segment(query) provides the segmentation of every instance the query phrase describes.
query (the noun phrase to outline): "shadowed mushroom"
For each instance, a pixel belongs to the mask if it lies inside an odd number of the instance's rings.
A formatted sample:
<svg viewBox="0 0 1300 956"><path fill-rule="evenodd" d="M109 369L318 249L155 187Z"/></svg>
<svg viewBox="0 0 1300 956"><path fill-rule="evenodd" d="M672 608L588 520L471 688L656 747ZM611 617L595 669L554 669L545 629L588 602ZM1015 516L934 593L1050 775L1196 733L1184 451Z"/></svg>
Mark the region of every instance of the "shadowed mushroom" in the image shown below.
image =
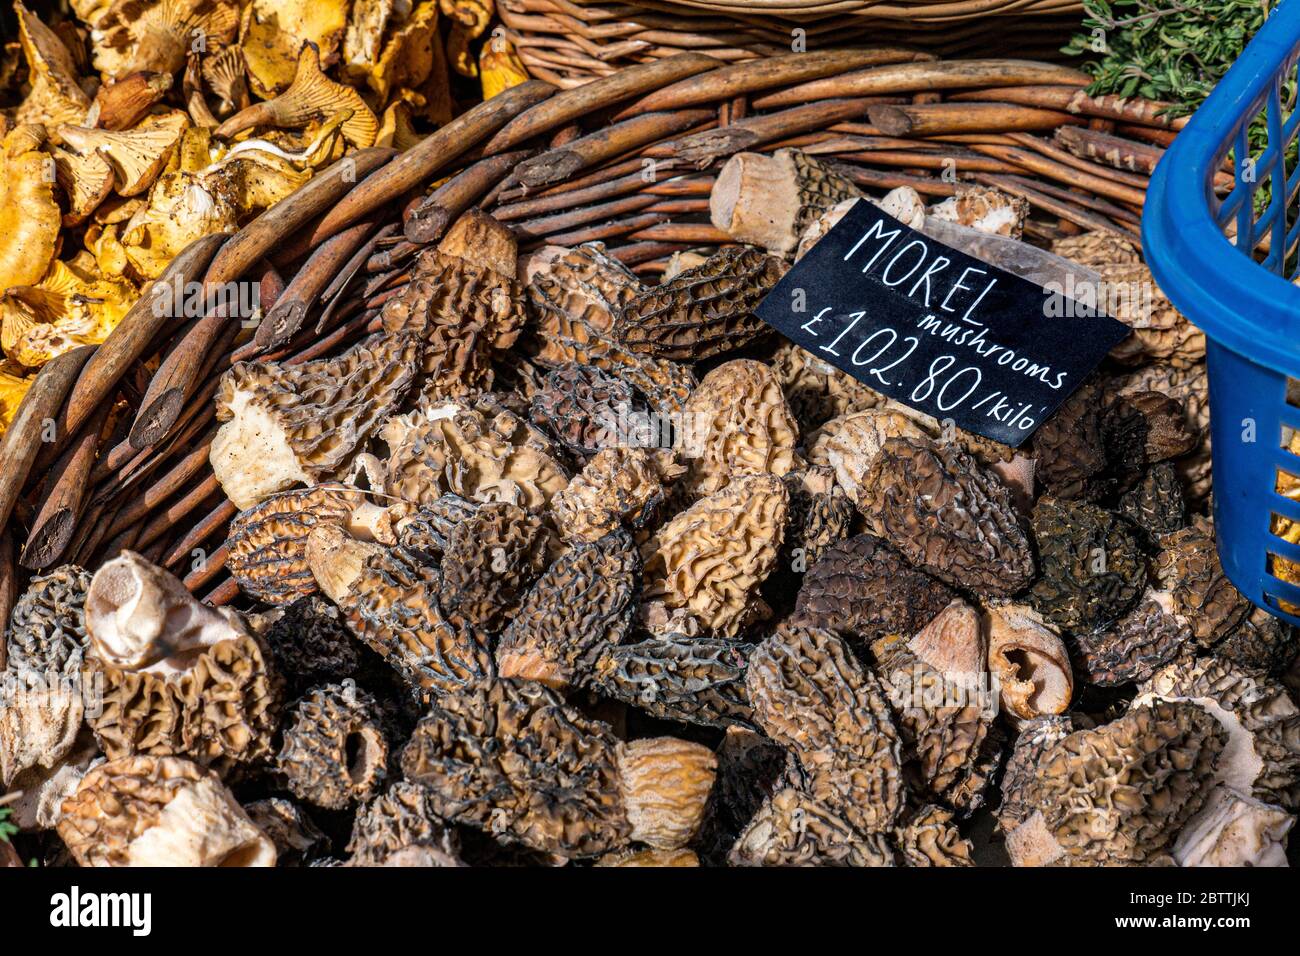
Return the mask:
<svg viewBox="0 0 1300 956"><path fill-rule="evenodd" d="M98 153L89 153L83 156L58 147L52 147L49 152L54 158L58 182L67 199L68 211L62 215L63 226L74 226L84 222L109 195L113 190L115 175L112 167L108 160Z"/></svg>
<svg viewBox="0 0 1300 956"><path fill-rule="evenodd" d="M173 757L134 756L112 761L90 770L64 804L57 831L78 863L84 866L220 866L229 867L274 866L277 855L272 841L256 827L225 786L213 774L188 761Z"/></svg>
<svg viewBox="0 0 1300 956"><path fill-rule="evenodd" d="M930 805L920 809L897 834L900 852L906 865L917 867L965 867L974 866L971 843L961 835L954 823L952 812L938 806Z"/></svg>
<svg viewBox="0 0 1300 956"><path fill-rule="evenodd" d="M854 829L828 805L801 791L787 788L780 791L761 807L731 849L726 861L733 866L769 866L780 867L803 866L887 867L894 865L894 854L885 835L881 833L863 834Z"/></svg>
<svg viewBox="0 0 1300 956"><path fill-rule="evenodd" d="M218 420L224 422L212 442L209 459L226 495L240 508L249 508L273 493L300 484L315 484L342 475L364 443L405 396L413 380L418 343L410 337L380 335L360 342L343 355L286 366L262 362L241 362L222 377L216 399Z"/></svg>
<svg viewBox="0 0 1300 956"><path fill-rule="evenodd" d="M378 704L372 696L350 684L318 686L297 702L286 716L282 747L276 761L276 768L285 776L290 791L299 798L328 809L342 809L355 802L367 800L381 787L387 770L388 746L379 725Z"/></svg>
<svg viewBox="0 0 1300 956"><path fill-rule="evenodd" d="M232 45L202 60L202 75L208 86L218 98L218 114L225 115L245 108L250 104L245 73L243 50L237 45Z"/></svg>
<svg viewBox="0 0 1300 956"><path fill-rule="evenodd" d="M442 77L432 76L435 64L442 66L434 48L439 42L437 0L421 0L406 18L392 29L378 55L362 59L348 56L346 37L344 54L350 76L363 79L380 103L386 101L392 92L400 89L415 90L421 88L427 81L446 82Z"/></svg>
<svg viewBox="0 0 1300 956"><path fill-rule="evenodd" d="M439 818L424 787L405 782L397 782L385 793L375 797L357 813L347 850L351 855L347 866L369 866L402 865L393 858L405 851L418 850L426 857L425 865L444 867L459 867L465 865L459 858L455 831Z"/></svg>
<svg viewBox="0 0 1300 956"><path fill-rule="evenodd" d="M378 129L378 120L356 91L329 79L321 69L319 49L314 45L305 43L299 55L297 68L292 84L280 95L244 108L217 127L213 134L226 140L245 130L257 127L302 128L313 122L320 122L345 110L351 110L351 116L342 123L342 134L353 147L364 148L373 145Z"/></svg>
<svg viewBox="0 0 1300 956"><path fill-rule="evenodd" d="M858 503L860 485L866 478L869 470L887 439L901 437L924 439L926 434L913 418L899 411L883 408L872 408L843 415L828 421L808 437L808 455L810 462L831 468L839 485L853 502Z"/></svg>
<svg viewBox="0 0 1300 956"><path fill-rule="evenodd" d="M67 125L57 127L58 135L73 149L82 154L97 152L106 158L114 168L116 193L125 197L141 194L152 185L173 155L183 133L189 126L189 120L184 112L174 110L161 114L151 115L131 130L115 131Z"/></svg>
<svg viewBox="0 0 1300 956"><path fill-rule="evenodd" d="M92 102L78 83L79 72L71 53L57 35L19 1L14 6L17 16L20 39L29 74L30 92L13 113L14 124L40 123L54 127L60 124L79 124L83 122ZM7 181L13 177L7 175L2 178Z"/></svg>

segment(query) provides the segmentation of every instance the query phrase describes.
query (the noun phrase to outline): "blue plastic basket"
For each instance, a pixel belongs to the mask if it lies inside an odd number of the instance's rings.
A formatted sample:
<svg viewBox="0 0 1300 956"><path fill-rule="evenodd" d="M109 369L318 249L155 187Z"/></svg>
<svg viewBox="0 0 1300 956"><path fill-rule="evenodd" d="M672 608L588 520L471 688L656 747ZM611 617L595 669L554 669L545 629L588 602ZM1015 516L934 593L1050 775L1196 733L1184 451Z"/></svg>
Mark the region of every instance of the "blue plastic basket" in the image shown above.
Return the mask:
<svg viewBox="0 0 1300 956"><path fill-rule="evenodd" d="M1287 170L1286 152L1300 129L1300 111L1283 100L1282 85L1294 77L1300 48L1300 0L1284 0L1162 158L1152 178L1143 217L1144 251L1157 283L1173 303L1206 334L1213 461L1214 517L1220 557L1228 577L1252 602L1299 626L1300 616L1284 612L1278 603L1300 608L1300 587L1275 576L1277 559L1300 563L1300 547L1273 533L1274 515L1300 522L1300 502L1277 492L1279 472L1300 477L1300 457L1286 450L1293 430L1300 431L1300 381L1293 385L1288 402L1288 380L1300 380L1300 287L1293 285L1300 234L1300 169ZM1216 197L1211 181L1232 150L1237 182L1226 198ZM1247 125L1262 115L1267 123L1268 147L1252 154L1247 147ZM1264 183L1274 183L1269 204L1257 214L1255 195ZM1235 223L1235 241L1225 233Z"/></svg>

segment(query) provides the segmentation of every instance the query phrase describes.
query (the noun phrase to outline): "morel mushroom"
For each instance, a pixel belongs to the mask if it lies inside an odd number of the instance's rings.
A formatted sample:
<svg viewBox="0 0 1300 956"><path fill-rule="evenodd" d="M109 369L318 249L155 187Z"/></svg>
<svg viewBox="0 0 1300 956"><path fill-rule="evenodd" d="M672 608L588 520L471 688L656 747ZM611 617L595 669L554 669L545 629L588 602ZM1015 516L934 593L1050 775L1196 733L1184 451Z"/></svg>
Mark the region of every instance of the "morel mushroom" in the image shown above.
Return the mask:
<svg viewBox="0 0 1300 956"><path fill-rule="evenodd" d="M328 841L327 837L312 821L298 804L280 797L274 797L245 804L244 809L250 819L272 842L276 848L278 866L300 865L311 856L317 854Z"/></svg>
<svg viewBox="0 0 1300 956"><path fill-rule="evenodd" d="M1033 533L1038 546L1040 574L1027 595L1028 601L1051 623L1072 632L1090 630L1115 620L1127 610L1141 594L1146 580L1145 562L1135 536L1125 522L1112 513L1092 505L1043 496L1033 510Z"/></svg>
<svg viewBox="0 0 1300 956"><path fill-rule="evenodd" d="M1198 644L1209 648L1236 629L1251 611L1251 604L1230 582L1223 571L1215 544L1212 527L1205 518L1197 518L1191 525L1161 539L1163 549L1155 559L1154 574L1161 588L1169 592L1172 599L1172 612L1187 621Z"/></svg>
<svg viewBox="0 0 1300 956"><path fill-rule="evenodd" d="M1188 702L1157 702L1151 706L1135 707L1122 717L1098 729L1077 731L1044 748L1023 798L1030 815L1006 837L1012 862L1017 866L1149 864L1163 860L1181 828L1200 809L1227 736L1207 710Z"/></svg>
<svg viewBox="0 0 1300 956"><path fill-rule="evenodd" d="M778 260L751 248L732 246L719 250L704 263L634 297L618 312L613 334L632 351L671 361L700 361L746 347L770 332L770 328L752 313L785 272Z"/></svg>
<svg viewBox="0 0 1300 956"><path fill-rule="evenodd" d="M917 867L965 867L974 866L971 842L964 838L954 824L952 811L933 805L929 805L920 809L897 834L900 852L906 865Z"/></svg>
<svg viewBox="0 0 1300 956"><path fill-rule="evenodd" d="M908 438L891 438L883 444L859 490L858 506L874 533L895 545L911 562L947 584L989 595L1011 595L1022 589L1034 576L1034 559L1007 487L958 446Z"/></svg>
<svg viewBox="0 0 1300 956"><path fill-rule="evenodd" d="M65 803L57 831L78 863L84 866L274 866L277 855L272 841L256 827L223 784L213 774L184 759L174 757L134 756L110 761L89 771Z"/></svg>
<svg viewBox="0 0 1300 956"><path fill-rule="evenodd" d="M291 695L297 696L310 687L320 683L339 682L358 673L362 663L362 646L348 631L337 608L317 596L299 599L285 608L281 614L267 626L262 636L272 655L277 669L285 678Z"/></svg>
<svg viewBox="0 0 1300 956"><path fill-rule="evenodd" d="M589 460L585 466L552 501L552 515L562 537L571 542L594 541L622 526L637 532L654 525L667 501L671 484L684 474L685 468L677 463L672 451L644 448L617 447L604 449Z"/></svg>
<svg viewBox="0 0 1300 956"><path fill-rule="evenodd" d="M883 445L888 439L900 437L923 439L927 434L912 416L888 408L871 408L832 419L810 436L808 456L811 463L831 468L839 485L852 501L858 504L860 488Z"/></svg>
<svg viewBox="0 0 1300 956"><path fill-rule="evenodd" d="M454 832L438 816L426 788L400 780L386 792L375 797L357 813L347 850L350 854L349 866L388 866L395 856L417 848L427 857L430 864L441 867L458 867L464 865L460 860Z"/></svg>
<svg viewBox="0 0 1300 956"><path fill-rule="evenodd" d="M86 716L109 759L135 754L184 755L199 763L224 769L235 763L248 763L269 755L278 720L280 681L268 665L262 646L235 613L202 605L174 576L128 550L96 572L86 598L86 623L90 638L88 661L103 681L104 702L98 712Z"/></svg>
<svg viewBox="0 0 1300 956"><path fill-rule="evenodd" d="M620 421L628 421L636 406L635 395L630 385L597 367L566 363L548 373L540 389L532 395L530 417L535 424L547 430L571 452L581 456L589 456L621 443Z"/></svg>
<svg viewBox="0 0 1300 956"><path fill-rule="evenodd" d="M502 677L535 680L560 690L590 674L604 651L620 643L631 622L640 586L640 557L627 531L614 531L595 542L574 546L551 565L528 593L496 648L497 670Z"/></svg>
<svg viewBox="0 0 1300 956"><path fill-rule="evenodd" d="M795 448L798 443L798 426L790 412L774 373L767 365L751 360L733 360L715 368L703 379L686 404L683 417L686 424L683 454L689 461L688 485L693 494L708 495L718 491L739 476L766 474L782 477L800 464Z"/></svg>
<svg viewBox="0 0 1300 956"><path fill-rule="evenodd" d="M14 604L6 635L7 669L15 675L33 674L44 675L52 673L70 675L80 672L87 641L84 606L91 579L89 572L75 565L64 565L46 574L33 577L27 588Z"/></svg>
<svg viewBox="0 0 1300 956"><path fill-rule="evenodd" d="M568 476L548 440L539 431L505 409L489 417L467 404L451 402L427 409L426 413L395 417L385 424L381 436L392 450L387 462L385 492L419 506L429 505L442 494L451 493L479 502L502 501L528 508L543 507L568 484Z"/></svg>
<svg viewBox="0 0 1300 956"><path fill-rule="evenodd" d="M886 635L910 636L920 630L951 602L955 596L951 589L910 564L889 544L871 535L859 535L828 548L805 575L797 599L794 620L811 626L830 629L842 637L868 643Z"/></svg>
<svg viewBox="0 0 1300 956"><path fill-rule="evenodd" d="M719 727L752 723L752 712L746 699L745 670L753 646L716 638L663 635L649 640L606 647L600 655L587 679L600 693L664 719Z"/></svg>
<svg viewBox="0 0 1300 956"><path fill-rule="evenodd" d="M692 840L699 828L714 781L717 762L712 752L701 745L668 737L630 741L619 747L618 770L631 830L630 839L658 849L676 849L684 846Z"/></svg>
<svg viewBox="0 0 1300 956"><path fill-rule="evenodd" d="M212 441L210 458L213 470L227 496L240 509L250 508L273 493L300 484L314 485L343 475L363 444L395 409L411 388L419 345L413 337L377 336L361 342L337 358L317 359L289 367L262 362L239 362L222 376L216 400L218 420L224 422Z"/></svg>
<svg viewBox="0 0 1300 956"><path fill-rule="evenodd" d="M1222 784L1212 792L1203 808L1181 830L1171 852L1178 865L1184 867L1264 866L1269 867L1287 867L1286 840L1296 818L1283 809L1252 798Z"/></svg>
<svg viewBox="0 0 1300 956"><path fill-rule="evenodd" d="M495 634L518 612L528 589L546 567L554 536L542 519L504 501L486 503L451 529L440 563L442 579L440 594L442 607L451 619Z"/></svg>
<svg viewBox="0 0 1300 956"><path fill-rule="evenodd" d="M1146 680L1159 668L1170 661L1192 643L1192 632L1186 618L1171 612L1172 601L1168 593L1147 589L1134 608L1117 621L1088 633L1073 634L1070 638L1076 662L1092 684L1105 687Z"/></svg>
<svg viewBox="0 0 1300 956"><path fill-rule="evenodd" d="M902 807L901 744L883 688L875 676L861 667L841 641L828 632L813 628L785 627L759 645L750 658L746 685L756 721L769 737L793 750L807 776L807 791L861 833L884 832L894 825Z"/></svg>
<svg viewBox="0 0 1300 956"><path fill-rule="evenodd" d="M787 517L788 493L780 480L767 474L734 479L725 489L699 501L664 525L643 547L645 601L659 601L671 611L679 611L722 636L734 636L761 612L754 593L775 565Z"/></svg>
<svg viewBox="0 0 1300 956"><path fill-rule="evenodd" d="M482 636L472 627L449 620L439 604L440 576L413 553L399 546L389 549L373 546L359 551L338 528L317 528L309 542L308 561L323 590L344 612L346 624L357 638L389 661L413 686L432 693L446 692L472 683L490 674L493 666ZM333 538L333 546L318 546Z"/></svg>
<svg viewBox="0 0 1300 956"><path fill-rule="evenodd" d="M1300 808L1300 709L1278 680L1261 675L1247 673L1225 660L1213 657L1196 659L1185 657L1166 666L1139 687L1134 706L1154 701L1191 702L1207 710L1222 727L1228 744L1215 770L1216 777L1242 793L1292 811Z"/></svg>
<svg viewBox="0 0 1300 956"><path fill-rule="evenodd" d="M296 703L286 718L282 747L277 758L277 768L284 775L290 791L299 798L328 809L342 809L354 802L366 800L378 790L387 772L388 746L379 725L378 704L372 696L350 684L318 686Z"/></svg>
<svg viewBox="0 0 1300 956"><path fill-rule="evenodd" d="M713 224L737 241L762 246L775 255L792 255L804 232L823 213L844 200L861 196L862 192L847 178L802 151L786 148L769 155L745 152L732 156L720 170L710 195L710 210Z"/></svg>
<svg viewBox="0 0 1300 956"><path fill-rule="evenodd" d="M884 397L856 379L791 342L785 342L777 350L772 360L772 366L801 432L810 433L831 419L876 407L884 401Z"/></svg>
<svg viewBox="0 0 1300 956"><path fill-rule="evenodd" d="M734 866L766 866L781 867L804 866L885 867L894 865L894 854L885 835L881 833L860 833L824 802L796 789L788 788L777 792L755 815L728 855L728 862Z"/></svg>

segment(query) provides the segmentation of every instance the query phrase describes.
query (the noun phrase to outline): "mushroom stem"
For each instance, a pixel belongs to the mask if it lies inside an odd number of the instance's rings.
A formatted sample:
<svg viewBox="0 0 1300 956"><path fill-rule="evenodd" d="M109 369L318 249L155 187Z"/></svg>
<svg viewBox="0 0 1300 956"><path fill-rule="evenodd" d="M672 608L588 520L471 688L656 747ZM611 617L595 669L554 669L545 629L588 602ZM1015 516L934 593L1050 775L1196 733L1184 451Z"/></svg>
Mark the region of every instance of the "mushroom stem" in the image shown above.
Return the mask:
<svg viewBox="0 0 1300 956"><path fill-rule="evenodd" d="M102 566L93 578L85 600L86 624L93 652L105 662L128 671L162 671L175 669L179 658L229 639L247 635L235 617L207 607L191 596L179 579L129 550L120 556Z"/></svg>

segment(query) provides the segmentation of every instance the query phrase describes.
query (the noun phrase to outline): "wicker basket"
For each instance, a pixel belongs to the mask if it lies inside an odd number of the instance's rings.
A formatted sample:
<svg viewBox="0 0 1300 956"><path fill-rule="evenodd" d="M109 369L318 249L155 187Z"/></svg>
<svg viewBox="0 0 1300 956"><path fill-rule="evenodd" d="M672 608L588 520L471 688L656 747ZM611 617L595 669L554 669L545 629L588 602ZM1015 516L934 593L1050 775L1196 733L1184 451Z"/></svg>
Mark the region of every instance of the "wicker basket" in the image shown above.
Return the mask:
<svg viewBox="0 0 1300 956"><path fill-rule="evenodd" d="M638 67L637 73L550 94L534 82L505 92L458 117L396 161L370 150L358 184L348 187L324 218L303 218L304 198L335 172L333 166L278 206L275 218L246 225L234 247L269 256L274 267L239 262L235 279L277 274L283 282L275 308L301 296L301 324L266 346L242 339L239 324L196 322L182 327L163 354L176 375L156 373L146 389L152 395L159 380L186 400L152 430L142 448L112 435L88 474L71 538L56 558L94 568L119 547L133 547L155 561L184 574L196 548L208 557L185 576L187 587L221 605L240 593L225 569L227 527L237 511L221 492L206 460L204 437L213 424L213 396L221 374L233 361L254 358L291 363L336 354L378 327L382 306L409 281L412 262L442 234L425 234L476 204L516 231L522 251L594 240L652 283L684 251L707 253L733 240L710 222L709 196L719 170L733 153L796 147L833 165L873 196L897 186L913 186L931 203L956 193L959 182L996 187L1025 198L1033 209L1025 237L1040 244L1087 229L1109 229L1135 241L1149 173L1180 125L1163 117L1158 103L1085 96L1081 76L1059 66L1019 64L1009 76L1003 63L918 61L914 50L887 53L905 67L886 66L894 95L864 95L859 84L872 69L828 72L813 80L774 86L769 62L754 62L701 70L698 57ZM28 460L9 466L9 481L28 490L27 516L41 510L43 473ZM144 385L129 378L110 390L138 406ZM0 585L8 546L0 535Z"/></svg>
<svg viewBox="0 0 1300 956"><path fill-rule="evenodd" d="M776 16L775 7L798 8L798 3L774 3L755 14L756 4L640 0L635 4L600 2L596 0L499 0L498 11L510 39L532 76L567 88L636 64L690 50L732 62L791 52L795 29L802 30L805 47L811 50L871 43L909 43L946 56L1006 54L1045 60L1060 59L1059 49L1079 23L1079 4L1069 0L945 0L922 4L818 3L796 16Z"/></svg>

